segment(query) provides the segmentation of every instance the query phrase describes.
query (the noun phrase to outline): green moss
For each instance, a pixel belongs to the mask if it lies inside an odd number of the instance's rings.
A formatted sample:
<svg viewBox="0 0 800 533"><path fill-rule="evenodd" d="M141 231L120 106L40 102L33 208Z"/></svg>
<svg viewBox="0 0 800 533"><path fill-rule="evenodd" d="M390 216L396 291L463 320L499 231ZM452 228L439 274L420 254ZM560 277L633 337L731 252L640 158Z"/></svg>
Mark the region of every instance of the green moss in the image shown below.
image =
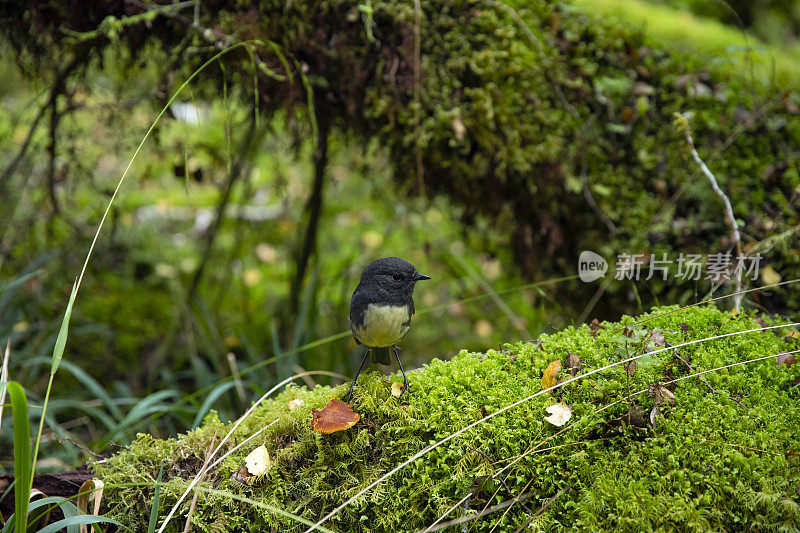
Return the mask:
<svg viewBox="0 0 800 533"><path fill-rule="evenodd" d="M800 372L766 359L679 381L674 386L675 406L662 405L658 425L626 423L629 406L626 394L689 375L685 362L698 372L788 350L784 330L735 335L676 348L683 362L667 350L643 356L632 376L618 366L599 371L494 417L428 453L356 500L324 525L336 531L409 531L426 526L472 491L466 505L471 514L527 491L534 495L528 502L478 520L476 531L488 531L498 522L500 531L513 531L553 495L560 494L534 523L544 529L800 530L797 487L800 483L798 386L790 386ZM461 352L449 361L436 360L410 375L413 393L408 407L390 395L390 385L375 371L362 376L352 405L363 417L353 429L324 437L309 429L311 411L344 392L344 387L307 389L291 386L261 406L238 428L226 450L266 426L264 433L232 454L204 480L193 522L204 531L217 521L230 531L288 531L302 528L276 508L314 521L422 448L481 418L541 390L541 373L550 361L560 359L565 369L568 353L580 355L583 374L656 346L645 340L651 331L660 331L673 347L693 340L760 327L749 316L733 316L710 306L660 315L677 308L657 308L649 315L604 324L595 336L587 325L481 353ZM94 466L106 485L110 515L137 530L144 529L159 467L164 469L160 516L164 516L199 468L211 438L224 436L230 427L211 414L199 429L174 439L158 440L142 434L128 449ZM247 487L229 480L251 450L264 442L274 461L261 486ZM574 426L562 433L543 419L555 396L572 407ZM647 392L630 398L631 405L648 415L655 400ZM170 529L181 529L189 506L182 504ZM502 484L485 479L505 467ZM286 402L301 398L303 405L290 411ZM463 507L450 517L462 516Z"/></svg>
<svg viewBox="0 0 800 533"><path fill-rule="evenodd" d="M761 80L773 79L780 85L788 85L796 81L800 59L797 48L791 49L767 44L731 25L724 24L716 20L694 15L687 10L639 0L574 0L574 4L587 13L602 17L609 15L644 28L648 45L688 55L702 56L709 63L709 67L721 74L729 74L732 69L740 69L751 60L754 74Z"/></svg>

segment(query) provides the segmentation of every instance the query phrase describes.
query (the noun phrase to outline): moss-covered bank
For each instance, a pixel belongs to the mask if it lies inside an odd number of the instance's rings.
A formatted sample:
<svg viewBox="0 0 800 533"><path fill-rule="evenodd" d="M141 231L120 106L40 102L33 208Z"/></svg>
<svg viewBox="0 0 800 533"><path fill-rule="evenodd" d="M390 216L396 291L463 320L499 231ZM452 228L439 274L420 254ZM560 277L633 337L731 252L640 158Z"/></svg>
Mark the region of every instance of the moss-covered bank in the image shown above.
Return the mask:
<svg viewBox="0 0 800 533"><path fill-rule="evenodd" d="M563 386L555 395L573 408L572 427L562 433L544 420L546 407L558 401L551 393L543 394L468 431L425 455L365 494L324 525L336 531L410 531L423 528L472 491L465 504L470 514L523 493L533 493L530 499L476 521L475 530L515 531L553 495L559 495L532 523L548 529L800 530L800 436L799 365L788 367L770 358L667 384L675 396L674 406L662 404L655 428L647 420L655 400L647 391L626 402L625 395L690 374L687 364L697 372L797 348L785 329L729 336L647 355L638 360L636 369L615 367ZM317 387L313 390L291 386L256 410L232 437L232 446L271 423L264 433L232 454L204 482L193 519L197 530L286 531L306 528L271 509L279 509L315 521L418 450L487 415L542 389L542 371L555 359L568 369L568 353L580 356L580 375L660 345L659 331L670 345L761 327L754 319L704 307L657 316L674 308L658 308L625 331L635 319L628 317L595 332L587 325L484 353L461 352L448 362L437 359L411 375L413 397L407 407L391 395L390 387L378 372L364 375L353 404L363 417L353 429L324 437L309 429L310 411L344 392L344 388ZM95 467L106 484L110 515L138 531L145 530L159 469L164 465L159 516L162 520L202 463L211 438L224 435L229 427L211 414L199 429L174 439L157 440L142 434L129 448ZM229 480L251 450L264 443L273 460L261 486L248 487ZM184 502L169 530L181 530L189 507ZM302 405L289 410L287 401L302 398ZM463 504L448 519L464 515Z"/></svg>

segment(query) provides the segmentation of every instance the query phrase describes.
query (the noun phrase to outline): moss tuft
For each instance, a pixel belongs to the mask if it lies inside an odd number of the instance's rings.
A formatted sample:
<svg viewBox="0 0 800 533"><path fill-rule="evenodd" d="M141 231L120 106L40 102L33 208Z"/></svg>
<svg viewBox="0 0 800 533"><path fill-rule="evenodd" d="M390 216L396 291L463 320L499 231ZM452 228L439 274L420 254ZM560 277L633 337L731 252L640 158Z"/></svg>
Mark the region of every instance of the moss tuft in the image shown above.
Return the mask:
<svg viewBox="0 0 800 533"><path fill-rule="evenodd" d="M553 495L559 495L534 521L537 528L597 529L762 530L800 531L798 508L800 416L797 381L800 369L777 364L773 358L716 371L667 385L675 395L674 405L661 404L655 427L646 420L655 403L648 392L625 399L630 394L687 375L791 349L782 330L739 334L662 351L652 332L661 332L670 346L759 327L753 316L734 316L709 306L662 315L677 308L659 308L637 320L628 316L593 333L587 325L481 353L462 351L449 361L436 360L409 375L413 390L409 406L392 396L389 383L376 371L361 377L352 406L363 416L352 430L321 436L310 429L311 410L344 393L345 387L289 387L254 411L231 438L231 447L266 426L264 433L235 452L206 478L192 521L201 530L211 530L216 522L229 531L288 531L304 529L287 512L315 521L399 463L430 444L483 417L541 390L541 374L549 362L558 358L566 370L568 353L580 356L582 375L629 356L644 354L633 371L616 366L567 384L553 394L542 394L470 430L425 455L359 498L324 525L335 531L407 531L425 527L469 493L465 512L474 513L525 492L532 498L476 522L476 531L489 531L499 520L499 531L516 530ZM164 516L201 465L211 437L224 435L230 427L211 413L199 428L175 439L159 440L142 434L128 449L94 466L107 487L110 516L137 530L144 530L156 477L164 465L160 515ZM273 465L259 486L247 487L230 480L248 453L263 442L269 450ZM562 432L544 421L545 408L560 399L573 408L572 426ZM181 529L189 505L182 505L170 530ZM303 402L290 411L286 403L295 398ZM448 518L464 514L464 505Z"/></svg>

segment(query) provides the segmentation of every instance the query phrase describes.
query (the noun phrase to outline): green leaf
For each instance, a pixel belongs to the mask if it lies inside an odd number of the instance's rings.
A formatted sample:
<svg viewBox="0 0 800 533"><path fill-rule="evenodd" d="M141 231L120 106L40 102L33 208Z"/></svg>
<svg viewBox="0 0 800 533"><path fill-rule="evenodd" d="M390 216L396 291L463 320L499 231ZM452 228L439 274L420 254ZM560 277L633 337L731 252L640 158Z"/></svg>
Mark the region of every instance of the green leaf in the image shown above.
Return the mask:
<svg viewBox="0 0 800 533"><path fill-rule="evenodd" d="M77 293L77 281L73 286L68 304L61 325L54 349L52 358L51 375L55 374L61 361L65 347L68 334L69 324L74 303Z"/></svg>
<svg viewBox="0 0 800 533"><path fill-rule="evenodd" d="M205 416L210 410L215 401L223 394L235 386L235 381L228 381L220 384L213 389L206 398L197 413L191 427L195 428L199 426Z"/></svg>
<svg viewBox="0 0 800 533"><path fill-rule="evenodd" d="M12 407L13 425L14 470L16 485L14 490L15 496L15 515L21 517L16 528L17 532L26 532L27 519L32 479L30 429L25 392L21 385L15 381L8 383L7 387Z"/></svg>
<svg viewBox="0 0 800 533"><path fill-rule="evenodd" d="M122 527L122 524L112 519L94 515L80 515L62 519L39 530L37 533L55 533L65 528L75 525L102 523L107 523Z"/></svg>
<svg viewBox="0 0 800 533"><path fill-rule="evenodd" d="M163 462L160 467L158 476L155 485L154 497L152 502L150 515L147 533L154 533L157 523L160 495L161 483L163 471Z"/></svg>

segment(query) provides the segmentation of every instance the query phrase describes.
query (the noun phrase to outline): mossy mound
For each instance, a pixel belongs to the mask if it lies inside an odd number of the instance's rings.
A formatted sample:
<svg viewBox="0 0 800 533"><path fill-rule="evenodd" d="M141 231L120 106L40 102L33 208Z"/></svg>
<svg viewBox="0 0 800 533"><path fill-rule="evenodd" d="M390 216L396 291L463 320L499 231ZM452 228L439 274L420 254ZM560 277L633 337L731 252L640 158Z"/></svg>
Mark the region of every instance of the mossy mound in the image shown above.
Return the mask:
<svg viewBox="0 0 800 533"><path fill-rule="evenodd" d="M436 360L410 375L413 396L408 406L391 395L389 384L376 371L363 376L352 405L363 417L351 430L324 436L310 430L311 411L344 394L345 387L307 389L291 386L258 408L235 432L226 450L267 426L266 430L213 469L203 483L192 520L198 530L257 531L290 531L307 529L285 513L316 521L411 455L477 420L541 390L543 370L556 359L567 369L569 353L581 357L577 376L593 373L498 415L434 449L361 496L323 525L335 531L411 531L426 527L472 491L472 495L444 520L457 518L526 494L528 499L475 521L475 531L514 531L534 516L531 527L544 529L717 530L800 530L800 409L799 366L778 365L773 357L669 383L687 375L797 348L787 329L739 334L680 347L685 342L761 327L752 317L731 315L709 306L664 314L677 308L659 308L635 321L631 317L593 329L586 325L484 353L461 352L449 361ZM200 428L177 438L159 441L143 434L127 449L94 467L107 486L109 515L137 531L145 530L158 474L163 467L159 515L162 520L202 464L211 439L225 435L231 426L210 415ZM229 479L240 469L246 455L262 443L268 448L273 465L256 487L243 485ZM644 392L627 400L628 393L651 390L660 382L674 393L674 405L661 404L655 426L648 420L657 395ZM563 431L545 421L545 408L561 400L572 408L573 416ZM592 373L611 363L642 353L635 369L618 366ZM184 502L168 529L181 530L189 507ZM660 332L673 349L658 351ZM290 411L287 402L301 399L303 403Z"/></svg>

